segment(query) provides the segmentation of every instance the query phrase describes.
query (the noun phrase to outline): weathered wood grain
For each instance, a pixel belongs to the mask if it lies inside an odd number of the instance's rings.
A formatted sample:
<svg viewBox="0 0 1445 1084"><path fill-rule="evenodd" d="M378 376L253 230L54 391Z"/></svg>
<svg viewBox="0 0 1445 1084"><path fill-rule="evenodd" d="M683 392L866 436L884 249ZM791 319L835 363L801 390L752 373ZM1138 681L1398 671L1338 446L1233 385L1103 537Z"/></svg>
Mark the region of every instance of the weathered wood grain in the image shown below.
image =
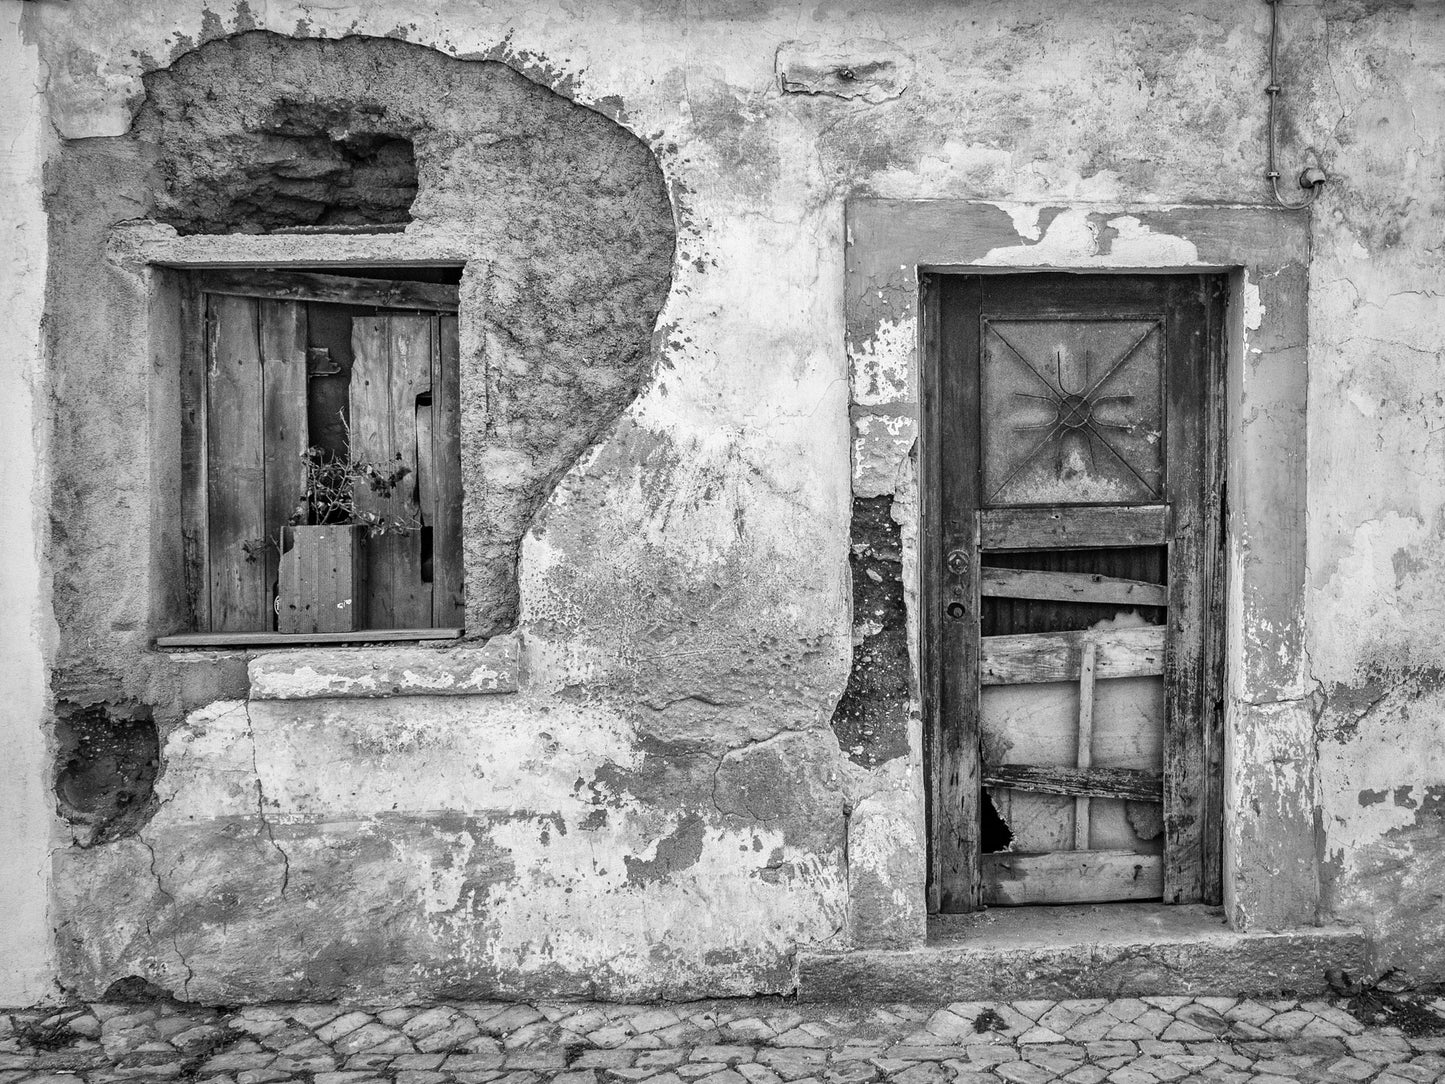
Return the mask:
<svg viewBox="0 0 1445 1084"><path fill-rule="evenodd" d="M1200 901L1217 905L1223 902L1224 710L1225 631L1228 623L1225 610L1226 568L1225 524L1227 519L1226 496L1226 351L1225 302L1227 283L1218 278L1208 308L1208 344L1209 370L1206 380L1205 447L1202 542L1204 603L1202 716L1201 723L1205 778L1202 790L1201 839L1202 867Z"/></svg>
<svg viewBox="0 0 1445 1084"><path fill-rule="evenodd" d="M391 500L396 513L430 526L435 509L418 503L418 494L423 486L432 491L434 479L421 480L421 470L433 470L430 442L423 452L418 431L418 402L431 399L435 317L395 315L388 316L390 364L391 415L395 453L400 456L400 464L410 471ZM432 582L423 579L423 531L419 529L386 536L379 541L395 550L392 577L391 602L394 627L425 627L432 624Z"/></svg>
<svg viewBox="0 0 1445 1084"><path fill-rule="evenodd" d="M1162 776L1158 773L1124 768L1011 765L985 766L982 778L984 785L1000 787L1029 792L1070 796L1157 802L1162 800Z"/></svg>
<svg viewBox="0 0 1445 1084"><path fill-rule="evenodd" d="M987 597L1034 599L1086 603L1104 603L1138 606L1167 606L1168 591L1165 585L1107 576L1095 573L1079 573L986 567L981 570L980 593Z"/></svg>
<svg viewBox="0 0 1445 1084"><path fill-rule="evenodd" d="M155 647L163 649L243 648L250 647L337 644L353 644L456 639L463 635L463 629L455 627L418 629L367 629L348 632L287 634L272 632L226 633L197 633L162 636L156 638Z"/></svg>
<svg viewBox="0 0 1445 1084"><path fill-rule="evenodd" d="M269 598L264 550L266 546L264 452L262 420L263 381L256 300L216 295L210 299L209 358L207 376L207 450L208 546L211 623L212 631L256 631L272 628L267 609Z"/></svg>
<svg viewBox="0 0 1445 1084"><path fill-rule="evenodd" d="M347 525L296 526L289 530L292 545L281 555L278 592L278 631L284 633L350 632L365 625L365 529Z"/></svg>
<svg viewBox="0 0 1445 1084"><path fill-rule="evenodd" d="M1211 349L1210 322L1221 318L1222 294L1213 278L1203 276L1171 280L1171 310L1174 315L1167 328L1168 498L1175 516L1169 554L1170 609L1165 664L1164 852L1163 895L1167 903L1201 902L1205 894L1205 804L1209 779L1205 750L1206 702L1215 683L1206 670L1206 620L1210 612L1206 571L1215 556L1206 551L1206 539L1211 537L1205 488L1214 484L1212 470L1207 468L1208 421L1218 418L1214 403L1221 366L1216 342Z"/></svg>
<svg viewBox="0 0 1445 1084"><path fill-rule="evenodd" d="M1096 651L1095 677L1101 679L1156 675L1164 671L1165 629L1151 626L1140 628L1078 632L1025 634L981 638L980 680L986 685L1021 684L1074 680L1079 677L1085 645L1094 644Z"/></svg>
<svg viewBox="0 0 1445 1084"><path fill-rule="evenodd" d="M981 544L985 550L1014 550L1062 547L1115 547L1161 545L1168 541L1168 508L1164 504L1132 506L1087 506L1003 508L986 509L982 513Z"/></svg>
<svg viewBox="0 0 1445 1084"><path fill-rule="evenodd" d="M353 361L350 390L352 457L374 464L384 474L404 465L410 472L391 495L383 495L361 487L356 495L360 509L401 520L416 516L415 492L417 484L416 397L430 389L431 353L431 318L384 315L354 318L352 339ZM371 538L367 550L367 621L374 627L424 627L432 623L430 585L422 582L420 530L382 533Z"/></svg>
<svg viewBox="0 0 1445 1084"><path fill-rule="evenodd" d="M939 909L946 912L976 911L980 902L979 673L979 543L977 510L980 504L977 435L979 345L976 333L982 290L977 278L942 276L927 280L923 309L924 353L929 360L923 371L924 473L921 496L924 520L924 573L933 734L931 768L934 775L935 799L930 812L934 875Z"/></svg>
<svg viewBox="0 0 1445 1084"><path fill-rule="evenodd" d="M266 587L268 595L267 627L276 627L274 601L278 576L283 528L302 495L305 485L305 464L302 457L308 441L307 408L306 305L288 301L262 300L258 302L263 393L262 420L265 487Z"/></svg>
<svg viewBox="0 0 1445 1084"><path fill-rule="evenodd" d="M181 441L181 482L180 505L183 564L188 612L187 628L207 631L211 626L209 576L207 461L208 441L206 419L208 355L207 312L206 299L199 289L194 276L181 276L179 292L182 359L180 369Z"/></svg>
<svg viewBox="0 0 1445 1084"><path fill-rule="evenodd" d="M1077 754L1076 761L1078 769L1088 769L1092 762L1094 692L1097 645L1096 641L1089 641L1084 644L1081 654L1080 668ZM1081 851L1089 848L1089 796L1079 794L1075 799L1075 849Z"/></svg>
<svg viewBox="0 0 1445 1084"><path fill-rule="evenodd" d="M1056 903L1062 900L1077 902L1106 902L1128 900L1158 899L1163 891L1162 864L1159 856L1137 854L1126 851L1062 851L1040 854L995 853L983 856L983 902L987 905L1018 905Z"/></svg>
<svg viewBox="0 0 1445 1084"><path fill-rule="evenodd" d="M432 375L432 433L436 496L432 536L433 551L432 564L433 622L439 625L462 624L465 607L462 550L462 484L460 458L460 367L457 316L443 314L438 320Z"/></svg>
<svg viewBox="0 0 1445 1084"><path fill-rule="evenodd" d="M416 309L455 313L458 308L458 289L457 285L403 280L389 280L309 272L238 269L234 270L210 270L199 273L200 288L210 294L304 302L315 302L397 309Z"/></svg>

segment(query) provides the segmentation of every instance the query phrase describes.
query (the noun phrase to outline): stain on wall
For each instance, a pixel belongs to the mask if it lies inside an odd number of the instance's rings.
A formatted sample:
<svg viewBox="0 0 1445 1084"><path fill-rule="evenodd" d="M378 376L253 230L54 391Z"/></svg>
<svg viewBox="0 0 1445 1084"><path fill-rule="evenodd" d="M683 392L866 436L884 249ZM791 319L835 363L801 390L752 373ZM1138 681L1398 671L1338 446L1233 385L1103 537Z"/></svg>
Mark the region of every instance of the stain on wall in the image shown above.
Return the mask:
<svg viewBox="0 0 1445 1084"><path fill-rule="evenodd" d="M908 615L904 603L903 560L900 530L892 515L892 496L854 498L849 563L852 583L853 661L846 688L833 714L832 724L842 749L853 762L869 768L907 754L910 704L913 690L912 668L908 647Z"/></svg>
<svg viewBox="0 0 1445 1084"><path fill-rule="evenodd" d="M155 811L154 786L159 767L158 731L149 709L139 705L119 705L103 702L83 705L62 701L56 705L56 769L54 785L59 814L69 823L76 846L91 847L136 834Z"/></svg>

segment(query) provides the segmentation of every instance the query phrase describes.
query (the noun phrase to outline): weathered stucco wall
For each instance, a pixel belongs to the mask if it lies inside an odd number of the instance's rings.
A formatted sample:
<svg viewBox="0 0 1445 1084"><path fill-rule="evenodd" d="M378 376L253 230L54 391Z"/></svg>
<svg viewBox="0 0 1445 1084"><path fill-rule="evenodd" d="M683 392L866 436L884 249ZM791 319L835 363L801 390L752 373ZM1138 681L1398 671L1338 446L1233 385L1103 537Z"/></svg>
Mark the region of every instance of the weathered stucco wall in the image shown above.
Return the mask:
<svg viewBox="0 0 1445 1084"><path fill-rule="evenodd" d="M26 28L47 71L50 121L79 154L128 131L146 71L166 67L207 40L257 28L302 37L391 36L461 57L498 61L631 131L657 158L678 229L671 283L638 399L562 479L521 544L518 693L249 701L244 656L159 660L144 652L154 607L152 520L170 507L150 449L124 460L139 470L87 495L91 543L66 547L64 518L54 520L56 597L65 655L53 688L95 679L79 662L106 658L126 699L152 707L162 754L154 814L137 835L57 853L55 910L65 986L90 991L131 973L195 997L314 996L340 991L686 993L787 989L794 951L861 938L903 944L922 935L920 751L901 703L837 738L828 725L848 680L849 648L881 633L848 605L852 500L884 498L905 542L912 527L909 419L880 418L877 441L853 442L843 316L843 201L851 196L993 200L1011 217L1014 248L1054 236L1035 208L1073 206L1087 231L1087 205L1262 203L1266 5L1105 0L1064 8L1042 2L809 6L719 1L685 13L617 3L490 10L456 0L419 14L410 5L280 2L211 10L202 1L26 5ZM1329 2L1284 7L1285 173L1317 157L1334 178L1312 213L1309 318L1308 587L1300 630L1272 630L1294 675L1248 707L1247 778L1303 770L1319 798L1279 813L1291 832L1252 843L1259 878L1271 861L1322 869L1321 915L1371 924L1384 959L1445 968L1445 801L1445 640L1435 601L1445 593L1444 400L1440 399L1445 15L1439 6ZM55 417L87 425L85 447L97 473L163 396L150 386L144 290L133 269L97 262L84 296L52 296L51 316L105 323L126 380L97 388L70 359L52 358ZM129 215L117 186L142 184L136 175L101 176L65 197ZM80 592L99 567L147 564L99 600ZM105 250L102 223L66 257ZM32 274L19 300L35 312L41 284ZM879 340L878 381L899 351ZM859 405L879 402L865 379L850 390ZM896 668L897 636L874 654Z"/></svg>
<svg viewBox="0 0 1445 1084"><path fill-rule="evenodd" d="M0 91L8 105L0 119L0 236L5 238L6 258L0 262L0 302L7 316L0 326L0 460L7 464L5 510L0 519L0 697L0 753L9 774L0 792L0 910L8 925L0 958L0 1004L26 1004L53 991L53 942L49 918L49 850L53 823L48 796L46 657L53 638L46 605L48 586L42 563L44 529L43 484L44 379L40 335L46 255L45 221L41 200L41 174L46 128L41 69L36 45L23 34L20 9L10 5L0 13Z"/></svg>
<svg viewBox="0 0 1445 1084"><path fill-rule="evenodd" d="M1445 399L1441 388L1445 351L1445 14L1437 4L1411 7L1344 5L1310 35L1322 57L1309 90L1322 101L1311 137L1332 148L1326 162L1346 177L1318 212L1311 286L1311 508L1308 646L1318 738L1325 908L1376 933L1380 962L1440 973L1445 967L1445 659L1445 453Z"/></svg>

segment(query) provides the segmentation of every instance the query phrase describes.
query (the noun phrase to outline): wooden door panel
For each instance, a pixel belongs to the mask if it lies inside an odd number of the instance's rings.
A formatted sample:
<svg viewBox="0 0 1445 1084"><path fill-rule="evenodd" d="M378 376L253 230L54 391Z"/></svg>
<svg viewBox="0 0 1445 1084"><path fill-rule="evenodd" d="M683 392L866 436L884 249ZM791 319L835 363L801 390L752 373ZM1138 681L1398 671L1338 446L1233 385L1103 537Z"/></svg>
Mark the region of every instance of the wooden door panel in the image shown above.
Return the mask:
<svg viewBox="0 0 1445 1084"><path fill-rule="evenodd" d="M1057 682L1045 684L985 687L981 697L981 746L984 772L997 765L1018 764L1074 765L1079 689L1077 682ZM1163 682L1158 676L1097 681L1095 688L1093 766L1162 772L1163 729L1144 725L1161 719L1164 706Z"/></svg>
<svg viewBox="0 0 1445 1084"><path fill-rule="evenodd" d="M981 395L982 495L986 505L1059 505L1157 501L1162 497L1165 467L1163 392L1163 318L984 316L982 323Z"/></svg>
<svg viewBox="0 0 1445 1084"><path fill-rule="evenodd" d="M1156 795L1154 803L1088 795L1094 789L1086 783L1062 781L1057 789L1066 793L1040 793L1032 788L1042 785L1039 779L1018 780L1030 789L997 785L987 787L990 800L1012 834L1012 849L1021 852L1079 849L1126 850L1158 855L1163 841L1149 826L1159 818L1140 814L1136 807L1157 803L1163 757L1164 690L1161 677L1100 678L1094 686L1090 759L1093 768L1132 770L1128 782L1140 793ZM985 784L1008 777L1007 767L1075 766L1078 760L1080 683L1063 681L1040 684L987 686L981 697L981 752ZM1082 847L1078 847L1079 794L1089 803L1083 822L1089 826Z"/></svg>
<svg viewBox="0 0 1445 1084"><path fill-rule="evenodd" d="M1063 851L1043 854L992 854L984 856L985 886L982 898L987 905L1053 904L1065 899L1075 902L1106 902L1159 899L1163 888L1161 857L1121 851Z"/></svg>

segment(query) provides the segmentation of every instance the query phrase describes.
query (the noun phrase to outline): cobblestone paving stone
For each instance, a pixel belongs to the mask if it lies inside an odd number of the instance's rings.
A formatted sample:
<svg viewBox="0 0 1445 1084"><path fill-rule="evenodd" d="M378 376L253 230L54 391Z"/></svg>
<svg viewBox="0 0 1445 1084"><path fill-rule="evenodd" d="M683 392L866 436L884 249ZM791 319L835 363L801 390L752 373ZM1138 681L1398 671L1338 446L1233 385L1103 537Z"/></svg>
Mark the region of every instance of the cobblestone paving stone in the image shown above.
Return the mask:
<svg viewBox="0 0 1445 1084"><path fill-rule="evenodd" d="M223 1084L866 1084L1213 1084L1339 1082L1350 1084L1423 1084L1445 1080L1445 1037L1407 1037L1395 1028L1367 1028L1330 1000L1266 1000L1183 996L1059 1001L963 1002L940 1007L801 1005L778 999L640 1005L490 1002L366 1008L332 1004L271 1004L224 1010L174 1003L96 1004L56 1010L0 1012L0 1084L111 1084L124 1081ZM1445 1000L1431 1006L1440 1015L1445 1036Z"/></svg>

